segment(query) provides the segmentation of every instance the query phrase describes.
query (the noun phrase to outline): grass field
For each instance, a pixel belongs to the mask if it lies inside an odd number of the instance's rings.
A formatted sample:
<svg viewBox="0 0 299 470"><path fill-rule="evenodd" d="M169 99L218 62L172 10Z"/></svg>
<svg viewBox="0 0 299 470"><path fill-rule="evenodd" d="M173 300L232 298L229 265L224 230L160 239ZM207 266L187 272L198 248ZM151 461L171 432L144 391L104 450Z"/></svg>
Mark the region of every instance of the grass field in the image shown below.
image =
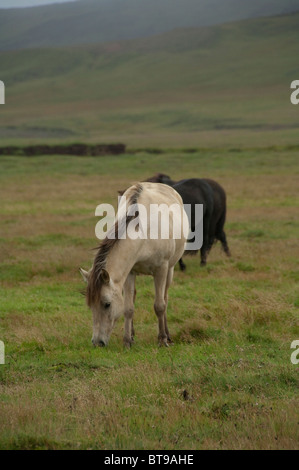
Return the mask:
<svg viewBox="0 0 299 470"><path fill-rule="evenodd" d="M113 157L0 157L1 232L0 237L0 338L6 345L6 364L0 366L0 449L70 449L298 449L298 367L290 362L291 342L299 337L298 258L298 147L289 148L282 143L280 147L221 150L217 147L190 153L178 150L157 155L140 152ZM227 260L218 244L213 248L206 268L199 268L199 257L186 258L187 272L181 273L177 268L171 289L168 314L169 324L175 343L169 349L157 347L157 322L153 309L153 283L150 277L138 277L135 321L136 343L129 352L122 347L122 320L117 326L107 349L96 349L91 346L92 317L80 292L83 286L78 270L79 266L90 268L95 245L95 208L100 202L116 203L117 190L157 172L166 172L176 179L195 176L215 178L225 187L228 197L227 235L233 258Z"/></svg>

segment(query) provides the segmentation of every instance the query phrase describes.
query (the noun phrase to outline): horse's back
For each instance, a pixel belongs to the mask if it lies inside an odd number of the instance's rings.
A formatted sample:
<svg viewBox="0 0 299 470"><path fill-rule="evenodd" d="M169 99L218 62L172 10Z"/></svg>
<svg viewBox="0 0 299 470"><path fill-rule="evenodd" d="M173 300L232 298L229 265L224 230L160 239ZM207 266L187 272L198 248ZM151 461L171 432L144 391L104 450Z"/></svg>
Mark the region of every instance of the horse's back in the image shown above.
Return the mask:
<svg viewBox="0 0 299 470"><path fill-rule="evenodd" d="M169 206L173 204L177 203L183 206L183 201L181 197L177 191L171 186L167 185L163 183L158 183L145 182L141 183L143 190L140 199L140 203L144 197L148 201L152 201L149 203L160 204L166 203Z"/></svg>
<svg viewBox="0 0 299 470"><path fill-rule="evenodd" d="M122 197L130 200L134 199L134 194L138 193L138 199L134 202L138 204L139 218L143 216L140 205L144 206L147 219L143 226L147 228L147 236L143 239L138 241L139 245L139 260L136 265L136 269L141 272L154 271L163 261L168 262L171 267L178 261L183 254L187 237L189 224L187 216L184 210L183 201L177 191L170 186L159 183L144 182L135 184L127 190ZM162 221L166 222L166 216L168 219L168 231L166 239L162 235ZM155 213L153 209L159 211ZM187 226L187 230L183 229Z"/></svg>

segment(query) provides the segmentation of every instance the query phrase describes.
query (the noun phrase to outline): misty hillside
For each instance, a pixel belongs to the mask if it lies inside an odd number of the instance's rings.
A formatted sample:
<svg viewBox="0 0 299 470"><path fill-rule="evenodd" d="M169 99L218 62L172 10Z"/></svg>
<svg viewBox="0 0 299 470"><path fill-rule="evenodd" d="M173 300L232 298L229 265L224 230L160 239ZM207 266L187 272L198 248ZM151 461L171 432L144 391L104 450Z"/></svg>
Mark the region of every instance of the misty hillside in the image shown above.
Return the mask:
<svg viewBox="0 0 299 470"><path fill-rule="evenodd" d="M80 0L69 3L19 9L0 10L0 50L75 45L124 40L155 35L178 28L205 26L258 17L284 14L299 10L299 0L200 0L136 0Z"/></svg>
<svg viewBox="0 0 299 470"><path fill-rule="evenodd" d="M254 19L208 27L180 29L152 37L114 43L73 47L11 51L0 52L0 75L6 86L6 106L1 107L0 126L1 142L11 144L39 139L60 141L123 142L131 145L200 146L230 143L232 139L240 145L274 145L278 142L298 143L299 115L297 107L290 104L290 83L299 76L298 58L299 54L298 31L299 13L279 17Z"/></svg>

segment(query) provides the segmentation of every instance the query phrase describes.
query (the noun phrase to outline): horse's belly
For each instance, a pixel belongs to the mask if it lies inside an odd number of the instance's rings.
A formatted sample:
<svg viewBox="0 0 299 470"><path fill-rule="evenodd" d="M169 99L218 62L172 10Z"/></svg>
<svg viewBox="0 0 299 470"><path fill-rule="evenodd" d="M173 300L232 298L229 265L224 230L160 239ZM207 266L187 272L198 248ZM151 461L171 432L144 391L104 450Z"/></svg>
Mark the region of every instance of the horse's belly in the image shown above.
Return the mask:
<svg viewBox="0 0 299 470"><path fill-rule="evenodd" d="M154 271L158 267L153 264L139 262L135 264L131 271L134 274L153 275Z"/></svg>

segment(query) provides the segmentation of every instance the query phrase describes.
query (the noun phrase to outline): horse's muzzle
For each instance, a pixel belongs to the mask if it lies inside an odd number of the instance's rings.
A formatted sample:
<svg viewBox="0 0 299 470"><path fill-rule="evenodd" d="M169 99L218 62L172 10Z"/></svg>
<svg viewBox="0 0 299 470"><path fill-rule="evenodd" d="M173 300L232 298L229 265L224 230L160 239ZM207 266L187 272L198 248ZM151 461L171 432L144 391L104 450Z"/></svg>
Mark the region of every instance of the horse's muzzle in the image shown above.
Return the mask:
<svg viewBox="0 0 299 470"><path fill-rule="evenodd" d="M106 345L106 343L104 341L100 340L96 340L92 339L92 343L95 347L99 346L100 347L105 347Z"/></svg>

